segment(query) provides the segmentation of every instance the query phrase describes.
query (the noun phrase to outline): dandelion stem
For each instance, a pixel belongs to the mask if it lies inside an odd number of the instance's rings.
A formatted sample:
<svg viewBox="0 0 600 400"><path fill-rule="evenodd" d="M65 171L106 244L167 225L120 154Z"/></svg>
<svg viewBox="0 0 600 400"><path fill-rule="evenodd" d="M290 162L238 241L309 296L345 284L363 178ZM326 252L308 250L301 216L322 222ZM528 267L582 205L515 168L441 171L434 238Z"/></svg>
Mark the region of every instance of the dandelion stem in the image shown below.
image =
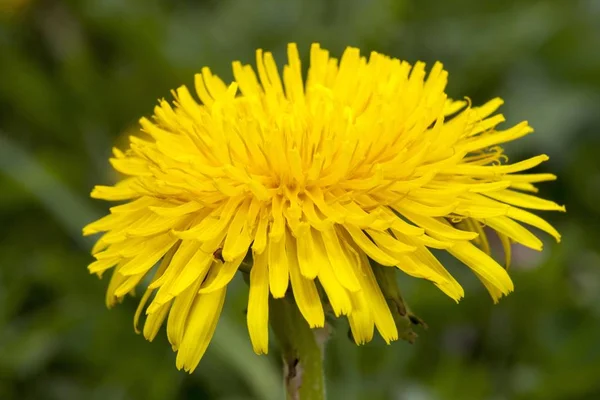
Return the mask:
<svg viewBox="0 0 600 400"><path fill-rule="evenodd" d="M281 348L284 367L284 383L287 400L325 400L325 391L323 367L323 348L328 335L326 328L320 329L311 329L299 311L293 300L286 298L282 299L270 299L270 322Z"/></svg>

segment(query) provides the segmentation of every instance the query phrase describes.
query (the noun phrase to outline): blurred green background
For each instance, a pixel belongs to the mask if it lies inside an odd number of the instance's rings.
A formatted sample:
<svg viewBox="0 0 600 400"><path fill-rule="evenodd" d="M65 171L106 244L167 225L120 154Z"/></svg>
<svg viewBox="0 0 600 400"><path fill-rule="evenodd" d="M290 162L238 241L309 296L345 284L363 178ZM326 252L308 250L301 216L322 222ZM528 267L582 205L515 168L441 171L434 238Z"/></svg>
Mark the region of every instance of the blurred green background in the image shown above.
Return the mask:
<svg viewBox="0 0 600 400"><path fill-rule="evenodd" d="M306 57L311 42L318 41L339 56L346 45L358 46L365 52L376 50L406 60L442 61L450 72L449 94L457 99L469 95L476 104L499 95L507 101L502 110L510 123L528 119L537 132L508 148L512 161L545 152L552 159L539 170L556 173L560 180L542 185L541 195L567 205L568 213L547 216L564 235L560 246L547 239L543 254L516 249L512 271L517 291L496 306L464 266L449 265L466 289L467 296L458 306L429 284L402 275L399 282L413 310L430 325L413 346L402 341L387 347L380 339L358 348L347 339L345 323L340 323L327 349L327 382L330 399L599 399L600 395L600 81L600 0L509 1L309 0L304 1L246 0L169 1L165 0L0 0L0 339L0 399L280 399L280 363L274 348L270 357L253 355L247 335L243 310L248 291L242 279L236 279L210 349L193 376L178 371L164 333L151 344L133 332L132 319L137 301L131 298L112 311L105 310L103 295L107 283L87 274L89 242L80 237L81 226L106 212L109 205L87 198L92 185L115 181L107 161L112 145L122 144L141 116L150 114L158 98L169 97L169 89L193 82L193 74L206 65L229 81L231 60L253 61L255 47L270 49L282 64L287 41L296 41Z"/></svg>

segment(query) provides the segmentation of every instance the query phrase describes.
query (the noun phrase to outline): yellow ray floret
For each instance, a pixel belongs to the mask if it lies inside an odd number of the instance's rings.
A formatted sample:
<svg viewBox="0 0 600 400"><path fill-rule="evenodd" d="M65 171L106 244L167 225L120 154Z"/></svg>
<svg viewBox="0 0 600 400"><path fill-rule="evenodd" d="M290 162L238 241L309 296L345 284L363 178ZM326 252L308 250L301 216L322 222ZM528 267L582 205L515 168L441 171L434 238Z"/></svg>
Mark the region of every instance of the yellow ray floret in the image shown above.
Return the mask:
<svg viewBox="0 0 600 400"><path fill-rule="evenodd" d="M371 267L372 262L429 281L457 302L463 295L463 289L429 249L443 249L469 267L488 289L494 301L514 290L508 271L491 257L487 233L497 231L509 262L511 242L541 251L542 243L524 224L540 229L560 240L558 232L544 219L524 209L564 211L564 207L535 196L536 183L556 179L552 174L529 174L525 172L548 159L543 155L508 165L500 145L533 132L526 121L509 128L496 129L505 117L495 113L503 101L496 98L477 108L468 101L453 101L446 96L447 72L437 62L427 75L424 63L411 64L374 52L367 57L349 47L338 61L317 44L312 44L306 80L295 43L288 46L288 63L281 74L270 52L256 51L256 68L233 62L234 83L227 84L205 67L195 77L195 96L185 86L173 91L174 102L160 101L152 118L139 121L145 135L132 136L127 151L115 150L110 164L125 177L113 186L96 186L91 197L125 203L112 208L109 215L83 228L86 235L102 233L92 252L96 260L88 268L97 275L113 268L106 301L111 307L132 291L150 273L154 274L135 314L135 328L145 312L144 336L152 341L166 319L167 337L177 354L177 366L191 372L198 364L215 330L228 284L242 266L249 273L248 330L255 352L268 353L269 298L292 297L311 328L324 326L326 310L347 317L357 344L371 340L375 327L387 342L399 338L394 319Z"/></svg>

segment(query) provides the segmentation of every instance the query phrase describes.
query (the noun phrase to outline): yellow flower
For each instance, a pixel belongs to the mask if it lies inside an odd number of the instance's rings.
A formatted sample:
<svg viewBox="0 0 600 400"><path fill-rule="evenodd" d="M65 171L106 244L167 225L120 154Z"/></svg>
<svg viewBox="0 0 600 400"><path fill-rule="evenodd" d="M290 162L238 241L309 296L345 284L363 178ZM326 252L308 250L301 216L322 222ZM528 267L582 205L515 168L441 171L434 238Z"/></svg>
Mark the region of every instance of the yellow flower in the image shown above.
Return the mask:
<svg viewBox="0 0 600 400"><path fill-rule="evenodd" d="M514 288L506 269L491 258L484 226L497 232L508 253L510 241L541 251L542 242L521 223L538 228L560 240L558 232L541 218L523 209L564 210L562 206L524 192L536 192L534 183L556 179L552 174L521 174L548 159L543 155L508 165L499 143L515 140L533 131L526 121L504 130L495 130L505 117L494 113L503 102L496 98L477 108L464 101L451 101L445 93L447 74L437 62L426 77L424 63L409 64L374 52L366 60L356 48L347 48L339 62L317 44L311 45L309 70L304 82L296 44L288 45L288 62L281 77L271 53L256 51L258 77L252 67L233 62L235 81L228 86L206 68L194 77L198 103L184 86L174 91L174 107L162 99L154 111L154 118L140 120L144 137L131 136L128 151L114 150L113 167L127 177L114 186L95 186L91 197L126 203L111 208L111 214L85 227L84 235L104 232L93 250L96 260L88 268L99 275L114 267L107 295L107 306L112 306L155 271L135 315L135 325L145 309L144 337L152 341L166 318L168 339L177 353L177 367L190 371L197 366L215 330L229 283L246 258L251 264L247 321L250 338L256 353L268 352L268 298L283 298L290 289L301 313L311 327L324 326L324 300L337 316L346 315L357 344L371 340L375 326L387 343L398 338L397 327L372 271L370 261L430 281L455 301L463 297L463 289L429 250L444 249L472 269L496 301Z"/></svg>

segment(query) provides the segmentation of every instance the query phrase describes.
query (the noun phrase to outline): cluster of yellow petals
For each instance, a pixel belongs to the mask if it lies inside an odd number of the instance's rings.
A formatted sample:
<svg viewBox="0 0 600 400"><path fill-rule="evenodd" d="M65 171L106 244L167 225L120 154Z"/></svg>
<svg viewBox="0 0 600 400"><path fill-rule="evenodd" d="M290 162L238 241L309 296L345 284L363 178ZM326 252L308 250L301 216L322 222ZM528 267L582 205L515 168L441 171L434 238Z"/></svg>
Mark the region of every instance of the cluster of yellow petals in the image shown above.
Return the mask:
<svg viewBox="0 0 600 400"><path fill-rule="evenodd" d="M540 251L543 243L521 223L536 227L559 239L557 231L541 218L523 209L564 210L562 206L526 193L537 191L533 183L555 179L552 174L521 174L548 159L545 155L506 165L500 143L512 141L533 131L526 121L504 130L495 129L505 118L495 112L503 102L497 98L477 108L464 101L450 101L444 93L448 74L437 62L426 77L424 63L411 64L373 52L368 59L349 47L338 61L316 43L311 46L309 71L304 81L297 46L289 44L288 61L281 76L271 53L257 51L257 74L250 66L233 62L235 81L228 86L206 67L195 78L196 101L185 86L174 91L174 106L161 100L152 119L141 119L143 135L131 137L128 151L114 150L113 167L127 177L113 186L96 186L92 197L126 203L111 208L109 215L85 227L84 234L103 232L92 252L96 260L88 269L97 274L115 268L106 294L109 307L127 295L152 271L154 275L136 313L135 322L145 310L144 336L152 341L166 318L168 338L177 354L177 367L193 371L207 348L222 308L227 286L246 257L252 259L247 320L254 351L265 354L268 349L268 297L281 298L291 289L297 306L311 327L324 326L321 287L335 315L346 315L357 343L371 340L375 326L387 342L398 337L397 329L370 265L371 261L430 281L455 301L463 297L463 289L429 250L443 249L467 265L483 282L495 300L514 289L507 271L490 256L484 226L496 231L508 252L511 241Z"/></svg>

